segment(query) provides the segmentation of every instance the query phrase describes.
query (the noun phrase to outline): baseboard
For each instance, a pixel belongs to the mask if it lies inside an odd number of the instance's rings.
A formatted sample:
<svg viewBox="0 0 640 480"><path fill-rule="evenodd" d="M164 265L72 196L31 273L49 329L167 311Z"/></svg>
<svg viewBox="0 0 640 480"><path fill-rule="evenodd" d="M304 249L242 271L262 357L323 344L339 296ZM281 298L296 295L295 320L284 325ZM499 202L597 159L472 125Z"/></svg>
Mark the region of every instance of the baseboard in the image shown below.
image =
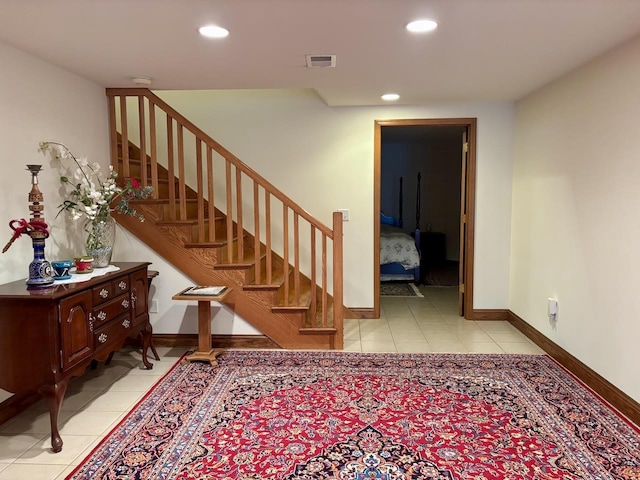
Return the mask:
<svg viewBox="0 0 640 480"><path fill-rule="evenodd" d="M499 321L497 320L505 321L509 319L509 311L506 309L472 309L472 311L465 313L465 318L469 320L482 321Z"/></svg>
<svg viewBox="0 0 640 480"><path fill-rule="evenodd" d="M0 403L0 425L13 417L37 402L42 398L36 391L28 391L15 394Z"/></svg>
<svg viewBox="0 0 640 480"><path fill-rule="evenodd" d="M251 348L262 349L281 348L265 335L212 335L212 346L222 348ZM155 346L173 347L188 346L198 346L198 334L153 334L153 342Z"/></svg>
<svg viewBox="0 0 640 480"><path fill-rule="evenodd" d="M353 319L354 318L361 319L372 319L377 317L374 317L374 312L373 308L349 308L354 315Z"/></svg>
<svg viewBox="0 0 640 480"><path fill-rule="evenodd" d="M590 388L602 397L615 408L637 425L640 425L640 404L630 397L592 369L538 331L516 314L508 310L508 321L564 367Z"/></svg>

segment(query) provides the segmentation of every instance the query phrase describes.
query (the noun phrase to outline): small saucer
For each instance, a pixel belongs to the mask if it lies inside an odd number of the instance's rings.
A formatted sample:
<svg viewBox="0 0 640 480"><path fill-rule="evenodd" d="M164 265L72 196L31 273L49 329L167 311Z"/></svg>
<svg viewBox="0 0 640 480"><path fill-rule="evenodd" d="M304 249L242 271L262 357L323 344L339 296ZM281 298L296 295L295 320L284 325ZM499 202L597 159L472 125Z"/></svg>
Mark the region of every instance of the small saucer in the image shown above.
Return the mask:
<svg viewBox="0 0 640 480"><path fill-rule="evenodd" d="M59 276L53 276L53 279L56 280L66 280L71 278L71 277L70 273L69 275Z"/></svg>

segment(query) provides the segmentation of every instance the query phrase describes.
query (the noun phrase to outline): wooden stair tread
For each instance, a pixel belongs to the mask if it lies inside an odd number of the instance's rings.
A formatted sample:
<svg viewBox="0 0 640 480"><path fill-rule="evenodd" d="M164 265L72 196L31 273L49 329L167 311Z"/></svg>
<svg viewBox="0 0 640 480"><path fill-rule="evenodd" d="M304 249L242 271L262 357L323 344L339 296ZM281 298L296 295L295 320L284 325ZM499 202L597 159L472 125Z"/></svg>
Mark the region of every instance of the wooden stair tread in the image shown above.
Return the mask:
<svg viewBox="0 0 640 480"><path fill-rule="evenodd" d="M301 327L298 331L302 334L333 334L337 333L337 329L336 329L332 327Z"/></svg>
<svg viewBox="0 0 640 480"><path fill-rule="evenodd" d="M164 242L159 238L160 248L165 254L173 254L172 249L184 252L188 268L195 268L202 261L206 261L208 273L198 273L203 279L208 276L218 282L228 277L238 290L236 302L241 312L263 309L261 319L286 319L281 327L279 322L258 322L271 338L277 338L281 345L296 345L291 348L304 348L329 342L330 348L334 348L335 336L341 334L333 325L333 300L330 295L323 311L321 289L316 290L316 303L311 311L311 281L302 274L299 278L297 305L284 305L284 286L287 279L287 299L290 304L295 297L294 267L290 264L283 268L282 259L276 253L273 262L269 261L271 275L267 283L264 245L260 245L258 254L254 252L253 237L245 230L238 235L236 222L232 223L233 244L228 244L225 232L227 219L226 215L211 202L197 198L198 193L186 184L181 199L180 177L174 173L169 181L169 173L163 165L157 164L156 195L164 198L134 199L130 201L140 205L154 227L153 233L145 229L144 241L153 243L157 237L170 237L170 242ZM146 163L141 158L141 151L130 140L127 148L122 145L122 136L118 133L118 158L114 166L121 174L124 167L123 153L128 156L129 176L146 176L147 183L151 183L151 160L148 153ZM198 228L200 202L204 202L206 227L204 237L197 236L202 232L202 225ZM207 211L215 216L210 220L216 222L214 241L208 241L210 222ZM242 260L238 260L237 249L240 244L245 247ZM175 218L180 216L180 211L186 215L184 219L165 220L171 215ZM167 196L175 196L173 205ZM340 338L336 348L340 348L343 342ZM227 261L227 252L234 256ZM218 252L205 250L219 248ZM196 241L205 237L206 241ZM164 220L154 221L157 217ZM255 271L259 270L258 279Z"/></svg>
<svg viewBox="0 0 640 480"><path fill-rule="evenodd" d="M185 242L184 245L185 248L219 248L223 247L227 245L227 239L213 242ZM234 239L235 242L235 236Z"/></svg>

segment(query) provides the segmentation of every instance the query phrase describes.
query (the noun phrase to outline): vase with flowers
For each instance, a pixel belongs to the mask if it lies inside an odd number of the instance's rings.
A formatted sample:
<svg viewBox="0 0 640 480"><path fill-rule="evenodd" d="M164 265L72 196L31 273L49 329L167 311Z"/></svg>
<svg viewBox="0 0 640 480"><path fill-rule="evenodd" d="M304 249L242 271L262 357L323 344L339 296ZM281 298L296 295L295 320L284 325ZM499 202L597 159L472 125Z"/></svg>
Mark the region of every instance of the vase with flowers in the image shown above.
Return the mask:
<svg viewBox="0 0 640 480"><path fill-rule="evenodd" d="M104 175L98 163L89 163L85 157L76 157L65 144L54 142L41 142L39 151L48 152L56 159L60 161L60 168L66 169L60 179L69 196L59 206L58 215L64 211L74 220L85 218L84 228L87 233L86 246L86 253L94 258L93 267L107 267L110 263L115 237L115 221L111 215L112 211L136 217L142 222L145 218L130 205L130 200L148 198L154 190L151 186L142 187L135 178L127 178L122 182L117 182L117 174L110 165L108 174Z"/></svg>

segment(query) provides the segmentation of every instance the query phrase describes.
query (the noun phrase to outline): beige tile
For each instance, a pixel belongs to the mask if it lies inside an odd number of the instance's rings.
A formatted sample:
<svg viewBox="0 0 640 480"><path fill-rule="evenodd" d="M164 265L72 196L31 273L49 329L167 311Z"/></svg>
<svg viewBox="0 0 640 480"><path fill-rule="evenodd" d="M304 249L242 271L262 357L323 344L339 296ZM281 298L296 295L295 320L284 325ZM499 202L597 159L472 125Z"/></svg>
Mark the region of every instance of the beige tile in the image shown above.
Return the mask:
<svg viewBox="0 0 640 480"><path fill-rule="evenodd" d="M422 331L419 325L415 322L411 323L400 323L390 324L390 330L392 334L399 333L414 333L418 335L422 335Z"/></svg>
<svg viewBox="0 0 640 480"><path fill-rule="evenodd" d="M508 322L504 321L477 321L478 325L484 330L488 332L517 332L519 331Z"/></svg>
<svg viewBox="0 0 640 480"><path fill-rule="evenodd" d="M73 472L76 467L76 465L71 465L66 468L56 477L55 476L55 480L64 480Z"/></svg>
<svg viewBox="0 0 640 480"><path fill-rule="evenodd" d="M476 330L454 330L455 334L456 334L460 341L466 344L469 343L478 343L482 342L487 343L495 343L489 335L480 329Z"/></svg>
<svg viewBox="0 0 640 480"><path fill-rule="evenodd" d="M458 342L431 342L430 340L429 345L433 352L454 353L464 353L468 351L466 347L462 343Z"/></svg>
<svg viewBox="0 0 640 480"><path fill-rule="evenodd" d="M448 324L444 323L418 323L418 325L424 334L431 332L453 332L453 329Z"/></svg>
<svg viewBox="0 0 640 480"><path fill-rule="evenodd" d="M438 315L439 311L436 307L430 304L417 304L408 306L414 315Z"/></svg>
<svg viewBox="0 0 640 480"><path fill-rule="evenodd" d="M0 480L55 480L58 476L66 467L65 465L49 465L27 464L14 464L16 463L10 465L0 472Z"/></svg>
<svg viewBox="0 0 640 480"><path fill-rule="evenodd" d="M122 421L130 412L122 412L105 430L103 433L105 435L109 434L112 430L116 428Z"/></svg>
<svg viewBox="0 0 640 480"><path fill-rule="evenodd" d="M404 331L392 332L393 341L394 341L396 345L403 342L423 341L426 342L426 338L420 330L416 331L418 332L412 331Z"/></svg>
<svg viewBox="0 0 640 480"><path fill-rule="evenodd" d="M16 434L4 433L0 434L0 463L4 463L8 464L13 462L35 445L44 439L49 439L48 431L47 434Z"/></svg>
<svg viewBox="0 0 640 480"><path fill-rule="evenodd" d="M130 391L145 392L161 379L161 375L150 375L146 376L136 375L129 375L120 378L114 382L109 386L108 391L112 392L121 391Z"/></svg>
<svg viewBox="0 0 640 480"><path fill-rule="evenodd" d="M375 341L379 342L384 341L392 341L391 332L388 328L385 330L379 330L367 332L362 332L361 337L361 342L370 342Z"/></svg>
<svg viewBox="0 0 640 480"><path fill-rule="evenodd" d="M64 397L63 402L61 406L61 410L66 410L73 411L77 410L81 408L98 395L101 393L93 390L75 390L70 387L67 391Z"/></svg>
<svg viewBox="0 0 640 480"><path fill-rule="evenodd" d="M360 320L359 325L361 337L365 332L377 331L380 330L389 331L389 322L385 319L386 320L374 319L369 319L365 320Z"/></svg>
<svg viewBox="0 0 640 480"><path fill-rule="evenodd" d="M171 358L158 361L150 355L147 360L154 366L150 369L146 369L142 361L138 362L135 366L127 370L124 375L128 376L132 375L143 376L154 376L163 375L174 367L177 362L177 359Z"/></svg>
<svg viewBox="0 0 640 480"><path fill-rule="evenodd" d="M50 433L50 416L48 411L42 411L38 409L29 408L0 427L0 433L19 434L29 434L42 435ZM59 425L67 419L72 412L66 411L60 411L58 418Z"/></svg>
<svg viewBox="0 0 640 480"><path fill-rule="evenodd" d="M72 389L76 391L83 390L101 391L113 384L116 380L122 376L121 374L117 375L101 374L93 374L94 376L90 373L79 377L75 377L69 385L69 389Z"/></svg>
<svg viewBox="0 0 640 480"><path fill-rule="evenodd" d="M362 352L375 353L379 352L382 353L394 352L396 351L394 342L390 338L386 341L369 341L361 340Z"/></svg>
<svg viewBox="0 0 640 480"><path fill-rule="evenodd" d="M388 315L387 320L389 324L396 323L415 323L415 319L413 315L409 314L407 315L395 315L389 316Z"/></svg>
<svg viewBox="0 0 640 480"><path fill-rule="evenodd" d="M482 342L468 343L463 340L462 343L467 348L468 352L473 353L505 353L500 347L499 345L494 342Z"/></svg>
<svg viewBox="0 0 640 480"><path fill-rule="evenodd" d="M443 317L439 314L418 314L414 315L414 317L415 321L421 323L446 323Z"/></svg>
<svg viewBox="0 0 640 480"><path fill-rule="evenodd" d="M99 395L89 402L82 408L82 411L88 411L101 412L110 411L121 412L130 410L145 394L147 392L135 391L111 391L101 395Z"/></svg>
<svg viewBox="0 0 640 480"><path fill-rule="evenodd" d="M467 320L463 317L455 315L443 315L443 318L445 322L446 323L453 326L462 326L467 325L469 324L469 320Z"/></svg>
<svg viewBox="0 0 640 480"><path fill-rule="evenodd" d="M410 311L410 306L403 300L392 302L382 302L381 306L387 313L394 312Z"/></svg>
<svg viewBox="0 0 640 480"><path fill-rule="evenodd" d="M122 415L122 412L101 411L98 415L96 411L77 411L59 426L60 433L63 439L68 435L90 435L94 436L103 434L114 421L116 419Z"/></svg>
<svg viewBox="0 0 640 480"><path fill-rule="evenodd" d="M358 340L353 340L345 339L344 342L343 349L344 351L353 352L361 352L362 350L361 342L358 338Z"/></svg>
<svg viewBox="0 0 640 480"><path fill-rule="evenodd" d="M425 341L404 341L402 342L396 342L396 348L397 352L404 353L428 353L432 351L430 345Z"/></svg>
<svg viewBox="0 0 640 480"><path fill-rule="evenodd" d="M359 319L345 319L344 324L344 340L351 339L360 339L360 334Z"/></svg>
<svg viewBox="0 0 640 480"><path fill-rule="evenodd" d="M529 343L529 339L521 333L517 332L492 332L490 331L486 333L491 337L491 339L497 343L515 343L520 342L525 343Z"/></svg>
<svg viewBox="0 0 640 480"><path fill-rule="evenodd" d="M459 342L459 339L456 334L451 331L435 331L431 332L426 332L425 336L427 340L430 344L434 342Z"/></svg>
<svg viewBox="0 0 640 480"><path fill-rule="evenodd" d="M70 466L75 466L79 465L90 455L94 448L98 446L98 444L108 435L100 435L95 437L92 441L85 444L85 448L70 462Z"/></svg>
<svg viewBox="0 0 640 480"><path fill-rule="evenodd" d="M43 439L37 444L28 450L19 458L14 462L22 464L26 463L31 464L52 464L69 465L79 455L86 449L87 445L96 440L97 436L85 435L63 435L63 447L61 452L55 453L52 452L49 438Z"/></svg>
<svg viewBox="0 0 640 480"><path fill-rule="evenodd" d="M514 343L504 342L500 342L499 345L505 353L516 354L544 354L545 352L533 343L527 342L518 342Z"/></svg>

